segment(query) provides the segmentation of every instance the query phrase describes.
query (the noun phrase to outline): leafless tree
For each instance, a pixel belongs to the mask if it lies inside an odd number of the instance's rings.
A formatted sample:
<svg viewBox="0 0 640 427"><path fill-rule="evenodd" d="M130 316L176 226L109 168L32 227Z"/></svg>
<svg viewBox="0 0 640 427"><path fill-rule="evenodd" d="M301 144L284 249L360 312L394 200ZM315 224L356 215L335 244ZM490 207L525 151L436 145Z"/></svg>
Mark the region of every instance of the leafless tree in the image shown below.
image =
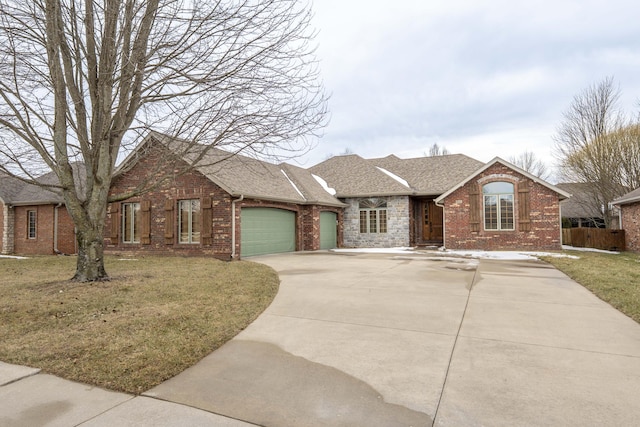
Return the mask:
<svg viewBox="0 0 640 427"><path fill-rule="evenodd" d="M526 151L517 156L513 156L509 158L509 162L519 167L525 171L540 178L544 180L548 180L550 178L551 174L545 163L536 156L534 152Z"/></svg>
<svg viewBox="0 0 640 427"><path fill-rule="evenodd" d="M623 165L627 163L623 151L623 136L628 134L625 129L629 127L627 120L617 108L619 90L614 86L613 78L607 78L601 82L588 88L574 98L572 103L565 113L555 139L555 149L560 165L560 174L564 181L590 183L591 195L588 199L595 205L589 210L602 212L606 227L610 227L614 215L609 206L612 201L629 190L628 185L630 181L623 179L623 175L631 173L623 171Z"/></svg>
<svg viewBox="0 0 640 427"><path fill-rule="evenodd" d="M430 157L438 156L442 156L450 154L448 150L444 146L442 147L437 144L438 143L433 143L432 147L431 145L429 149L429 150L425 155L425 156Z"/></svg>
<svg viewBox="0 0 640 427"><path fill-rule="evenodd" d="M149 129L190 142L182 147L198 143L203 155L210 147L225 147L235 153L245 150L262 156L307 149L312 139L324 126L326 118L326 97L320 81L312 44L314 35L310 25L310 7L294 0L0 0L0 170L30 181L46 170L54 171L60 183L52 189L60 191L77 228L78 258L75 281L90 281L108 278L103 261L103 235L110 183L118 159ZM74 172L73 163L81 162L87 183L79 187L79 173Z"/></svg>

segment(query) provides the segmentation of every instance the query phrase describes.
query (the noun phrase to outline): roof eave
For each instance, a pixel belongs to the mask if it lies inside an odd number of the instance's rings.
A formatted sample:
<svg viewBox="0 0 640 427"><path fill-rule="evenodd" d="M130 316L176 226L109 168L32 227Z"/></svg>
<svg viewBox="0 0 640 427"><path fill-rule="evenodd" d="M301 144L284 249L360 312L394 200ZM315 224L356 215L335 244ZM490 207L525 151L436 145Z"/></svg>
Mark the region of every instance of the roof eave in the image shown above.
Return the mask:
<svg viewBox="0 0 640 427"><path fill-rule="evenodd" d="M640 202L640 196L638 196L634 197L625 199L620 199L612 202L612 204L618 206Z"/></svg>

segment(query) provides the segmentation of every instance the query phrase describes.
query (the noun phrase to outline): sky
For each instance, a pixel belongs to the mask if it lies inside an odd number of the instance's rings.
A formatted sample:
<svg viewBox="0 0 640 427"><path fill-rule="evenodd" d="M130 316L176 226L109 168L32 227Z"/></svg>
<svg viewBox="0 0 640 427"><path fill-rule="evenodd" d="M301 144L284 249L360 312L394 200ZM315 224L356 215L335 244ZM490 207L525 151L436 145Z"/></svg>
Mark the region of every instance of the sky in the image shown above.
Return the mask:
<svg viewBox="0 0 640 427"><path fill-rule="evenodd" d="M553 137L573 96L611 76L621 92L619 107L631 115L640 112L640 2L627 0L536 1L378 0L315 0L313 24L317 31L317 55L325 88L330 95L329 106L331 119L316 147L296 162L307 167L348 151L366 158L384 157L392 153L402 158L423 156L435 142L452 153L461 153L486 162L497 156L507 159L530 150L550 166L554 164Z"/></svg>

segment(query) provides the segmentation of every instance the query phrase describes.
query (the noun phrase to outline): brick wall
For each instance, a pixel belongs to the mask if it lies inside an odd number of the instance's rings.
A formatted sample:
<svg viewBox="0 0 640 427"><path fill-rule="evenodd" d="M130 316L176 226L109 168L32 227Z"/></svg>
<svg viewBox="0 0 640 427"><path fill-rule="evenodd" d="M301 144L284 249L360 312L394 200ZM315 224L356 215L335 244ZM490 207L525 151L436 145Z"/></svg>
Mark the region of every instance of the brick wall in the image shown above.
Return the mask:
<svg viewBox="0 0 640 427"><path fill-rule="evenodd" d="M127 253L170 254L187 256L194 255L209 255L222 259L230 259L232 251L231 244L231 196L195 170L185 174L176 174L169 179L163 180L167 174L165 170L158 169L157 165L161 163L162 151L151 149L141 158L132 169L114 179L110 191L110 195L116 195L134 191L139 186L149 179L153 182L162 180L162 184L156 189L141 196L129 199L124 202L150 202L149 243L124 243L122 238L121 221L121 202L111 203L108 207L105 229L105 250L109 252ZM202 238L199 244L179 244L177 235L178 225L178 200L199 199L202 205L205 199L211 199L211 240L205 243ZM238 209L235 213L239 224L240 213ZM236 247L239 251L239 235Z"/></svg>
<svg viewBox="0 0 640 427"><path fill-rule="evenodd" d="M14 250L16 254L31 255L41 254L44 255L54 254L54 248L53 240L54 232L54 205L42 205L40 206L14 206L15 233ZM28 224L27 211L36 211L36 234L35 238L28 238Z"/></svg>
<svg viewBox="0 0 640 427"><path fill-rule="evenodd" d="M626 247L627 250L636 252L640 252L640 202L628 204L621 206L622 210L622 226L625 231Z"/></svg>
<svg viewBox="0 0 640 427"><path fill-rule="evenodd" d="M546 187L526 177L499 163L496 163L462 187L451 194L444 201L445 247L449 249L510 250L561 250L561 239L560 216L558 194ZM494 181L504 181L513 183L515 187L514 207L515 231L503 231L485 230L482 212L482 199L481 186ZM518 189L529 189L528 194L530 206L530 231L521 231L520 216L520 208L518 198ZM474 192L479 192L480 226L479 231L472 231L470 216L471 203L470 194Z"/></svg>
<svg viewBox="0 0 640 427"><path fill-rule="evenodd" d="M57 251L63 254L77 254L75 230L75 226L71 217L66 208L63 206L58 208L57 217L58 222L57 237Z"/></svg>
<svg viewBox="0 0 640 427"><path fill-rule="evenodd" d="M374 248L407 247L410 243L410 219L409 198L406 196L394 196L392 197L380 197L387 201L387 217L388 221L386 233L360 233L360 210L359 205L360 199L347 199L343 201L349 206L344 210L343 223L343 238L345 247L350 247L363 248L370 247Z"/></svg>

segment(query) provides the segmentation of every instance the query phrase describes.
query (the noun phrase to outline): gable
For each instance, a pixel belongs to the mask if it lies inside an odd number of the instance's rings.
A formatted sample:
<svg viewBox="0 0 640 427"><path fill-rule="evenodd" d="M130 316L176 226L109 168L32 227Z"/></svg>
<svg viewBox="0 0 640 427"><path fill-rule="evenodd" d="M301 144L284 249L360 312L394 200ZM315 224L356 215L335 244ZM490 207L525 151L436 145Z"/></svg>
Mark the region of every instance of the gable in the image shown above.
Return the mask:
<svg viewBox="0 0 640 427"><path fill-rule="evenodd" d="M469 182L477 178L495 165L501 165L507 168L508 173L504 174L506 177L511 176L518 176L526 178L545 187L558 195L559 200L563 200L572 196L563 190L531 174L516 166L497 157L483 166L452 187L436 199L436 203L440 204L449 196L459 188L461 188Z"/></svg>
<svg viewBox="0 0 640 427"><path fill-rule="evenodd" d="M138 162L150 156L155 155L155 160L148 166L153 169L153 163L176 168L177 174L189 170L195 171L234 197L242 197L263 200L299 204L319 204L329 206L342 207L342 203L330 194L314 179L309 171L285 163L278 165L239 154L174 139L152 132L145 139L127 158L118 169L118 175L130 169ZM154 154L161 151L162 155Z"/></svg>

